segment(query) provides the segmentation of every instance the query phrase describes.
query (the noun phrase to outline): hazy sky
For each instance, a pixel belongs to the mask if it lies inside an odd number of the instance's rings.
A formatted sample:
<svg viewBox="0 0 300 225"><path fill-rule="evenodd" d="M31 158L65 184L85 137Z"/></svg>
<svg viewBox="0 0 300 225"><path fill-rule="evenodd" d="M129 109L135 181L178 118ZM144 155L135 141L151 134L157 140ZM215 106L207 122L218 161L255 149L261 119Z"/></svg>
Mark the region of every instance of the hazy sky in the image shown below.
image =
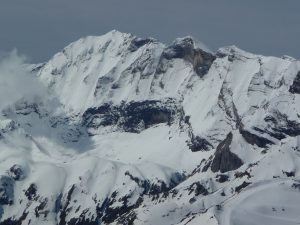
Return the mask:
<svg viewBox="0 0 300 225"><path fill-rule="evenodd" d="M32 62L41 62L47 60L55 53L71 42L83 36L92 35L100 35L110 30L115 29L125 32L129 32L142 37L152 36L168 44L177 37L191 35L208 45L210 49L215 50L222 46L234 44L241 48L251 52L268 55L290 55L300 59L300 0L173 0L21 0L0 0L0 51L9 51L16 47L22 53L30 57Z"/></svg>

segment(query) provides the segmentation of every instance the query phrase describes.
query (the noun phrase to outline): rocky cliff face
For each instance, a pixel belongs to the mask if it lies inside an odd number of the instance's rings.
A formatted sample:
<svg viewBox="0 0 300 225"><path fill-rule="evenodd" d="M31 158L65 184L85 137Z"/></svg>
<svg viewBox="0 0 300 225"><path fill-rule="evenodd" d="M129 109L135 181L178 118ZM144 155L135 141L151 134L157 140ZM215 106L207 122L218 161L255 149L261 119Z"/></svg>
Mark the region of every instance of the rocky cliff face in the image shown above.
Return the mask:
<svg viewBox="0 0 300 225"><path fill-rule="evenodd" d="M240 224L247 224L247 216L242 214L242 208L248 215L257 214L257 224L274 222L272 218L277 217L283 225L289 221L298 221L298 204L288 204L293 199L299 199L300 106L299 81L300 61L290 58L266 57L245 52L233 46L221 48L214 54L196 48L193 39L189 37L176 39L171 45L167 46L151 38L143 39L116 31L112 31L100 37L86 37L71 44L44 64L28 66L37 78L47 89L49 95L38 101L21 99L2 111L0 121L0 224L45 224L73 225L116 224ZM272 193L283 193L280 201L267 196ZM267 201L260 201L264 195Z"/></svg>

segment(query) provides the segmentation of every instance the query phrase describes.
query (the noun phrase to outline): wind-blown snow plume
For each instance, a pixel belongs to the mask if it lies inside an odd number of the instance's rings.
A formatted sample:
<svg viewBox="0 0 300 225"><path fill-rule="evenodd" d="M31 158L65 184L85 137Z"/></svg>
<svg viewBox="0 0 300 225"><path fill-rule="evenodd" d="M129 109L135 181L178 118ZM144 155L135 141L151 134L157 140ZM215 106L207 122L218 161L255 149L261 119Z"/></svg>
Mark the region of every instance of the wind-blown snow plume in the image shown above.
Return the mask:
<svg viewBox="0 0 300 225"><path fill-rule="evenodd" d="M213 52L209 46L203 42L199 40L193 36L192 37L194 41L195 48L199 48L207 52L212 53L213 53Z"/></svg>
<svg viewBox="0 0 300 225"><path fill-rule="evenodd" d="M26 60L25 56L18 54L17 50L13 50L13 51L7 54L3 54L0 58L0 110L9 105L12 104L18 100L22 99L31 100L35 98L39 98L44 96L45 92L45 88L43 87L42 83L37 80L29 71L25 64Z"/></svg>

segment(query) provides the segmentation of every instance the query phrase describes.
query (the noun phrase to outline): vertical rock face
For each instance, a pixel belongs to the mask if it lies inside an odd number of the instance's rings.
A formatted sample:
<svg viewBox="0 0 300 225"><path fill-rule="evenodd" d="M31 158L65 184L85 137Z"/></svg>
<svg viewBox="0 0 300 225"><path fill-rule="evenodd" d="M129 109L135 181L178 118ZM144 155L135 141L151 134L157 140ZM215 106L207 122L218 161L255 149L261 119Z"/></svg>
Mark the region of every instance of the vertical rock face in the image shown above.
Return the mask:
<svg viewBox="0 0 300 225"><path fill-rule="evenodd" d="M187 58L192 56L194 52L194 42L192 38L188 37L184 38L181 38L177 39L169 46L163 51L162 56L163 57L169 60L173 59L174 58Z"/></svg>
<svg viewBox="0 0 300 225"><path fill-rule="evenodd" d="M156 124L165 123L170 124L172 120L175 115L176 110L175 106L171 103L171 105L167 106L168 103L164 104L160 102L150 101L146 101L144 102L138 102L132 103L125 107L124 111L126 118L124 124L124 129L127 131L135 132L140 125L142 129L148 128Z"/></svg>
<svg viewBox="0 0 300 225"><path fill-rule="evenodd" d="M130 102L126 104L116 105L105 104L97 108L91 108L87 109L83 115L83 125L89 128L98 129L101 127L112 126L123 130L127 132L137 133L152 126L163 123L169 125L173 122L180 112L180 108L178 108L176 100L169 99L166 101L158 101L150 100L138 102Z"/></svg>
<svg viewBox="0 0 300 225"><path fill-rule="evenodd" d="M243 163L241 159L235 154L230 151L230 146L232 141L232 137L233 137L232 133L230 132L227 136L217 147L215 155L213 160L211 164L211 169L214 173L219 171L222 173L238 169L241 165L242 167Z"/></svg>
<svg viewBox="0 0 300 225"><path fill-rule="evenodd" d="M183 59L192 64L195 72L201 77L205 75L208 71L211 65L216 58L213 54L206 52L201 49L197 48L195 48L194 40L190 37L184 37L186 38L181 38L177 39L169 46L163 51L162 56L164 58L168 60L174 59L175 58L179 58Z"/></svg>
<svg viewBox="0 0 300 225"><path fill-rule="evenodd" d="M201 49L195 49L193 54L191 56L190 60L193 65L195 72L201 77L203 77L208 72L211 65L216 58L215 56L209 53L204 51Z"/></svg>
<svg viewBox="0 0 300 225"><path fill-rule="evenodd" d="M257 145L259 147L267 147L267 145L275 144L273 142L263 137L261 137L250 132L244 129L241 125L239 130L244 139L250 144L253 145Z"/></svg>
<svg viewBox="0 0 300 225"><path fill-rule="evenodd" d="M294 94L300 94L300 70L297 74L295 79L294 79L293 83L290 87L289 91Z"/></svg>

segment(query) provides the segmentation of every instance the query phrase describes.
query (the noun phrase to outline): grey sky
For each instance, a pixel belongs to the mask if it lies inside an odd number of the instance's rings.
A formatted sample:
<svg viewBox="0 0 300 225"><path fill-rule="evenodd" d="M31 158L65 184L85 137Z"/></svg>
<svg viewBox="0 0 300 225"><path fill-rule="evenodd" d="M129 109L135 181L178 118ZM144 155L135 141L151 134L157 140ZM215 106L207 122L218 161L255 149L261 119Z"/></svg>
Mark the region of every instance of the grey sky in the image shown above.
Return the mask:
<svg viewBox="0 0 300 225"><path fill-rule="evenodd" d="M177 37L191 35L208 45L213 51L222 46L234 44L248 51L261 54L280 56L286 54L300 59L300 0L168 0L21 0L0 0L0 51L9 51L16 47L22 53L28 55L32 62L43 62L71 42L83 36L92 35L100 35L110 30L115 29L125 32L129 32L142 37L152 36L167 44Z"/></svg>

